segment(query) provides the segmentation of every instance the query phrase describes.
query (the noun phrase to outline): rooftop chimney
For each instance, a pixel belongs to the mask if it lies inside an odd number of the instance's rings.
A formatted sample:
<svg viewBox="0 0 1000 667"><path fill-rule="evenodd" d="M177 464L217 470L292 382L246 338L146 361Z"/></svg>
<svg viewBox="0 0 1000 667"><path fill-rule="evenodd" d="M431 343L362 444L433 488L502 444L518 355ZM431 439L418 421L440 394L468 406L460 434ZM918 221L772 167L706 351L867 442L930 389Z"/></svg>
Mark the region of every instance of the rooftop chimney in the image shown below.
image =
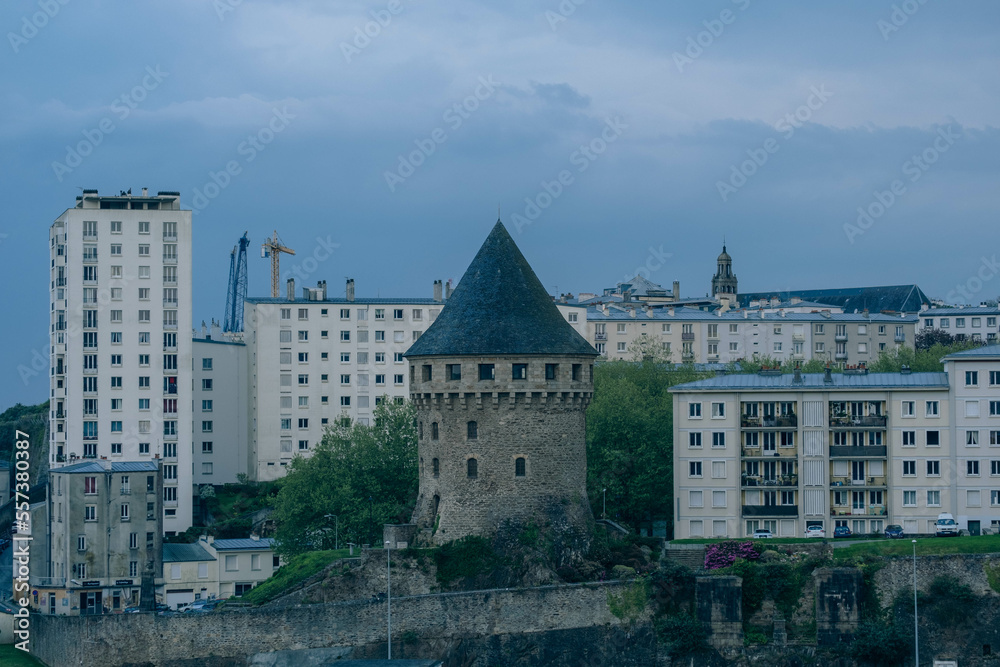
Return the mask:
<svg viewBox="0 0 1000 667"><path fill-rule="evenodd" d="M147 197L148 195L148 188L144 187L141 189L142 195L142 197Z"/></svg>
<svg viewBox="0 0 1000 667"><path fill-rule="evenodd" d="M295 301L295 281L293 278L287 279L286 288L287 299L290 301Z"/></svg>
<svg viewBox="0 0 1000 667"><path fill-rule="evenodd" d="M433 286L434 302L442 302L443 298L443 286L442 281L439 279L434 281Z"/></svg>
<svg viewBox="0 0 1000 667"><path fill-rule="evenodd" d="M317 287L320 291L322 300L327 300L327 282L324 280L317 282Z"/></svg>
<svg viewBox="0 0 1000 667"><path fill-rule="evenodd" d="M680 282L675 280L673 283L673 298L675 301L680 299Z"/></svg>
<svg viewBox="0 0 1000 667"><path fill-rule="evenodd" d="M353 278L348 278L346 281L346 297L347 301L352 302L355 300L355 282Z"/></svg>
<svg viewBox="0 0 1000 667"><path fill-rule="evenodd" d="M444 295L444 299L446 300L450 299L453 290L452 285L452 280L450 279L445 283Z"/></svg>
<svg viewBox="0 0 1000 667"><path fill-rule="evenodd" d="M793 384L802 384L803 380L800 367L797 363L794 370L793 380Z"/></svg>
<svg viewBox="0 0 1000 667"><path fill-rule="evenodd" d="M900 370L901 375L902 374L907 375L911 374L911 368L907 365L903 365Z"/></svg>
<svg viewBox="0 0 1000 667"><path fill-rule="evenodd" d="M833 381L832 376L832 370L828 362L825 369L824 383L828 384L832 384Z"/></svg>

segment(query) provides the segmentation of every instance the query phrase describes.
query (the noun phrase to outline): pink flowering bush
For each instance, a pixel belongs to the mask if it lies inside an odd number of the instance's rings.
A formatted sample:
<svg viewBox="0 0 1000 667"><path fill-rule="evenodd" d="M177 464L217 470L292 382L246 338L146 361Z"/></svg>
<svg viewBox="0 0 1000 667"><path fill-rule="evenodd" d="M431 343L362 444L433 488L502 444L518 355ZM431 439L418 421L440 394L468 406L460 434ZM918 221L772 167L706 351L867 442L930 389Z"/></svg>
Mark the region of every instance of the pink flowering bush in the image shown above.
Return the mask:
<svg viewBox="0 0 1000 667"><path fill-rule="evenodd" d="M756 560L761 556L751 541L742 542L738 541L725 541L708 545L705 554L704 568L708 570L724 568L733 565L738 559L751 560Z"/></svg>

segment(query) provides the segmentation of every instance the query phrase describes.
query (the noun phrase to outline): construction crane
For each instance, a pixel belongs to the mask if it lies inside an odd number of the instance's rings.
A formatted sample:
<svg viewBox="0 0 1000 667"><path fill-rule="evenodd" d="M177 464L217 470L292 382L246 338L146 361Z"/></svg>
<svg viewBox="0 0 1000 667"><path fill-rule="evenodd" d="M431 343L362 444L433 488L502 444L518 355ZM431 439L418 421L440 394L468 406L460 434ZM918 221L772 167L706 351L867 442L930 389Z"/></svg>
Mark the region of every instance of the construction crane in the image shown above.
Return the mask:
<svg viewBox="0 0 1000 667"><path fill-rule="evenodd" d="M247 292L247 249L250 242L246 231L231 252L231 259L223 331L227 333L238 333L243 331L243 323L244 303Z"/></svg>
<svg viewBox="0 0 1000 667"><path fill-rule="evenodd" d="M262 246L261 255L264 259L270 257L271 261L271 295L275 298L279 296L279 256L283 252L294 256L295 251L283 245L275 230L272 238L266 240Z"/></svg>

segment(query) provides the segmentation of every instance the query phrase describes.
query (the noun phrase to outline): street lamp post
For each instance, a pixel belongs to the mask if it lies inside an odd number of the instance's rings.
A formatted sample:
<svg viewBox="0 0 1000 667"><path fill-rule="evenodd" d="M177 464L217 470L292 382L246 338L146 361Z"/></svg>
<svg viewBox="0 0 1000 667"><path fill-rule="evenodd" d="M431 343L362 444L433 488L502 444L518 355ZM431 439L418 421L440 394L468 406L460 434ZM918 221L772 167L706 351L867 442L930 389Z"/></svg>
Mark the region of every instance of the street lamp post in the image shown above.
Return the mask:
<svg viewBox="0 0 1000 667"><path fill-rule="evenodd" d="M603 500L602 513L602 519L606 519L606 488L603 488L602 491Z"/></svg>
<svg viewBox="0 0 1000 667"><path fill-rule="evenodd" d="M385 544L387 555L387 631L388 659L392 660L391 649L391 570L390 566L391 562L391 543L387 540Z"/></svg>
<svg viewBox="0 0 1000 667"><path fill-rule="evenodd" d="M323 517L329 519L331 517L335 519L335 549L339 550L339 516L332 514L327 514Z"/></svg>
<svg viewBox="0 0 1000 667"><path fill-rule="evenodd" d="M913 572L914 606L914 635L915 667L919 667L919 649L918 626L917 588L916 550L916 540L912 539L913 549Z"/></svg>

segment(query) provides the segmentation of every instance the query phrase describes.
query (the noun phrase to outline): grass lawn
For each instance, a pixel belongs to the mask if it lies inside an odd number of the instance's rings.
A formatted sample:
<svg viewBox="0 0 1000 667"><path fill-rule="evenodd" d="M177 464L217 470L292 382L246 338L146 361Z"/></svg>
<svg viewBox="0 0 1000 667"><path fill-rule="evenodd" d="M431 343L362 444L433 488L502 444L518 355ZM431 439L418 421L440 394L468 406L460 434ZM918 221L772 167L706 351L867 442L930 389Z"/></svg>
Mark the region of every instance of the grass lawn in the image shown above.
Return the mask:
<svg viewBox="0 0 1000 667"><path fill-rule="evenodd" d="M932 555L1000 553L1000 535L991 536L935 537L917 538L917 555L923 556ZM847 560L866 555L893 556L907 556L913 553L911 538L891 540L881 540L860 544L855 544L834 550L833 556L835 560Z"/></svg>
<svg viewBox="0 0 1000 667"><path fill-rule="evenodd" d="M316 574L328 565L336 560L349 557L349 549L332 550L308 552L294 557L288 562L280 567L274 575L240 597L239 601L259 605L276 598L304 580Z"/></svg>
<svg viewBox="0 0 1000 667"><path fill-rule="evenodd" d="M16 648L12 645L0 645L0 665L7 667L40 667L45 664L37 660L29 654Z"/></svg>

